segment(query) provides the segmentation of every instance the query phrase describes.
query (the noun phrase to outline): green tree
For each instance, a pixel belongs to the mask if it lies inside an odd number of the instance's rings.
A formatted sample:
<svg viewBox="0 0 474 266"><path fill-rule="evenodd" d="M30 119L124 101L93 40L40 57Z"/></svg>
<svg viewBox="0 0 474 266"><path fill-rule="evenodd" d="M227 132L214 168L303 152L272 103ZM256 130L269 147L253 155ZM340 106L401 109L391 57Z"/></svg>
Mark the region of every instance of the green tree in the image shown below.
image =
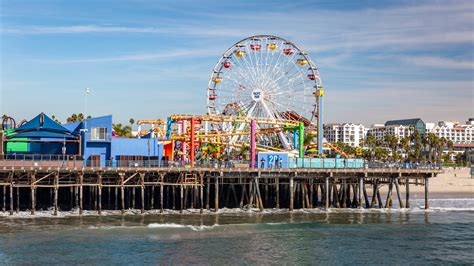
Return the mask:
<svg viewBox="0 0 474 266"><path fill-rule="evenodd" d="M131 127L129 126L124 126L120 123L116 124L113 124L112 127L115 132L117 136L124 137L130 137L131 135Z"/></svg>

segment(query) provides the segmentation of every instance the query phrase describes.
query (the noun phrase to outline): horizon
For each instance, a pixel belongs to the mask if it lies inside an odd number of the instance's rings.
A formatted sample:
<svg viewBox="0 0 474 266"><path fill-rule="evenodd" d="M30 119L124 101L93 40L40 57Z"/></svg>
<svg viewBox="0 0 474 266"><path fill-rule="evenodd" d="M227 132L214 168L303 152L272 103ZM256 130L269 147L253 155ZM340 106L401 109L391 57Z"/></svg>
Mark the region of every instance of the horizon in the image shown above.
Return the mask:
<svg viewBox="0 0 474 266"><path fill-rule="evenodd" d="M318 65L325 88L324 107L324 124L346 121L368 125L389 120L420 117L424 122L457 121L463 123L470 117L474 117L474 45L474 25L472 17L474 6L470 1L393 1L325 2L299 1L289 4L285 2L231 3L179 1L165 5L148 1L112 1L71 3L67 1L21 2L1 1L1 70L0 113L9 115L17 120L30 119L41 112L55 116L62 122L73 113L84 113L85 88L90 88L86 114L94 117L112 114L116 122L128 125L128 120L164 118L174 113L206 113L206 86L214 65L225 50L238 41L255 34L272 34L292 41L308 53Z"/></svg>

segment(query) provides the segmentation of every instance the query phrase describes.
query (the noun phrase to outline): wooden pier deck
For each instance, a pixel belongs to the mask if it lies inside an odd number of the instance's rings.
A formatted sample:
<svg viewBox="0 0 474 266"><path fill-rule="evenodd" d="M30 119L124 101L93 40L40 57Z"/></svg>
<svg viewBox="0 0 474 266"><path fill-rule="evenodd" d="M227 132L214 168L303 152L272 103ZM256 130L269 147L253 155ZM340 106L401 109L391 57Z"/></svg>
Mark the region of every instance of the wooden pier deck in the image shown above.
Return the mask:
<svg viewBox="0 0 474 266"><path fill-rule="evenodd" d="M161 210L170 209L182 211L188 208L217 211L221 208L283 208L290 210L302 208L391 208L395 196L398 200L399 208L410 208L410 185L425 185L425 208L429 208L429 179L435 177L443 170L435 169L365 168L355 169L312 169L304 168L282 169L216 168L200 168L174 167L152 168L129 167L125 168L107 167L85 167L73 165L51 166L43 165L30 165L0 166L0 198L1 210L13 214L22 210L29 210L33 215L37 209L52 209L54 214L63 211L78 210L78 214L82 214L84 210L95 210L100 215L103 210L113 210L140 209L142 213L147 210L156 209ZM379 189L383 186L388 186L388 192L383 198ZM403 188L405 193L405 200L401 197Z"/></svg>

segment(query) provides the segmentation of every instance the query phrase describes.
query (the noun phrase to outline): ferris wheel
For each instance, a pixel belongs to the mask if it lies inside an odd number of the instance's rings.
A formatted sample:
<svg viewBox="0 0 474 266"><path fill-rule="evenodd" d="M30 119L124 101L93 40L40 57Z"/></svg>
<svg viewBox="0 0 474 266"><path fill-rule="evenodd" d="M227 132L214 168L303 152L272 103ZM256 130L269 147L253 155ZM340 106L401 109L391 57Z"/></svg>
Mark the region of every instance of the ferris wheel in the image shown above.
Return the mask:
<svg viewBox="0 0 474 266"><path fill-rule="evenodd" d="M296 120L304 123L305 127L315 129L320 127L318 119L321 111L322 84L318 69L307 53L298 48L294 43L278 37L269 35L259 35L246 38L238 42L225 51L215 66L211 74L207 91L207 109L209 115L221 115L245 117L255 117L279 120ZM278 141L285 150L293 149L292 141L293 135L280 132L274 135L260 136L260 140L274 146ZM245 129L245 124L229 123L225 124L213 125L215 130L226 131ZM234 137L230 141L237 141L239 137Z"/></svg>

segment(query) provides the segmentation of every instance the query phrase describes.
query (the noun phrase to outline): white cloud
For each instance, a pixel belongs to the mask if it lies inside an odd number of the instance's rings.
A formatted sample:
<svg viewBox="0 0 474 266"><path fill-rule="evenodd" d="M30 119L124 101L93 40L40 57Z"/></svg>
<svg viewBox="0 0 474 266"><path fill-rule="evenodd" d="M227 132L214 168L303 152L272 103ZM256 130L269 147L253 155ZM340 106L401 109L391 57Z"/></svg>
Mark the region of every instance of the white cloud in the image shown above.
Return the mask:
<svg viewBox="0 0 474 266"><path fill-rule="evenodd" d="M474 69L474 62L472 59L468 61L464 60L456 60L448 58L429 56L414 56L412 57L404 57L400 59L403 61L420 66L433 68L456 69L465 69L470 70Z"/></svg>

